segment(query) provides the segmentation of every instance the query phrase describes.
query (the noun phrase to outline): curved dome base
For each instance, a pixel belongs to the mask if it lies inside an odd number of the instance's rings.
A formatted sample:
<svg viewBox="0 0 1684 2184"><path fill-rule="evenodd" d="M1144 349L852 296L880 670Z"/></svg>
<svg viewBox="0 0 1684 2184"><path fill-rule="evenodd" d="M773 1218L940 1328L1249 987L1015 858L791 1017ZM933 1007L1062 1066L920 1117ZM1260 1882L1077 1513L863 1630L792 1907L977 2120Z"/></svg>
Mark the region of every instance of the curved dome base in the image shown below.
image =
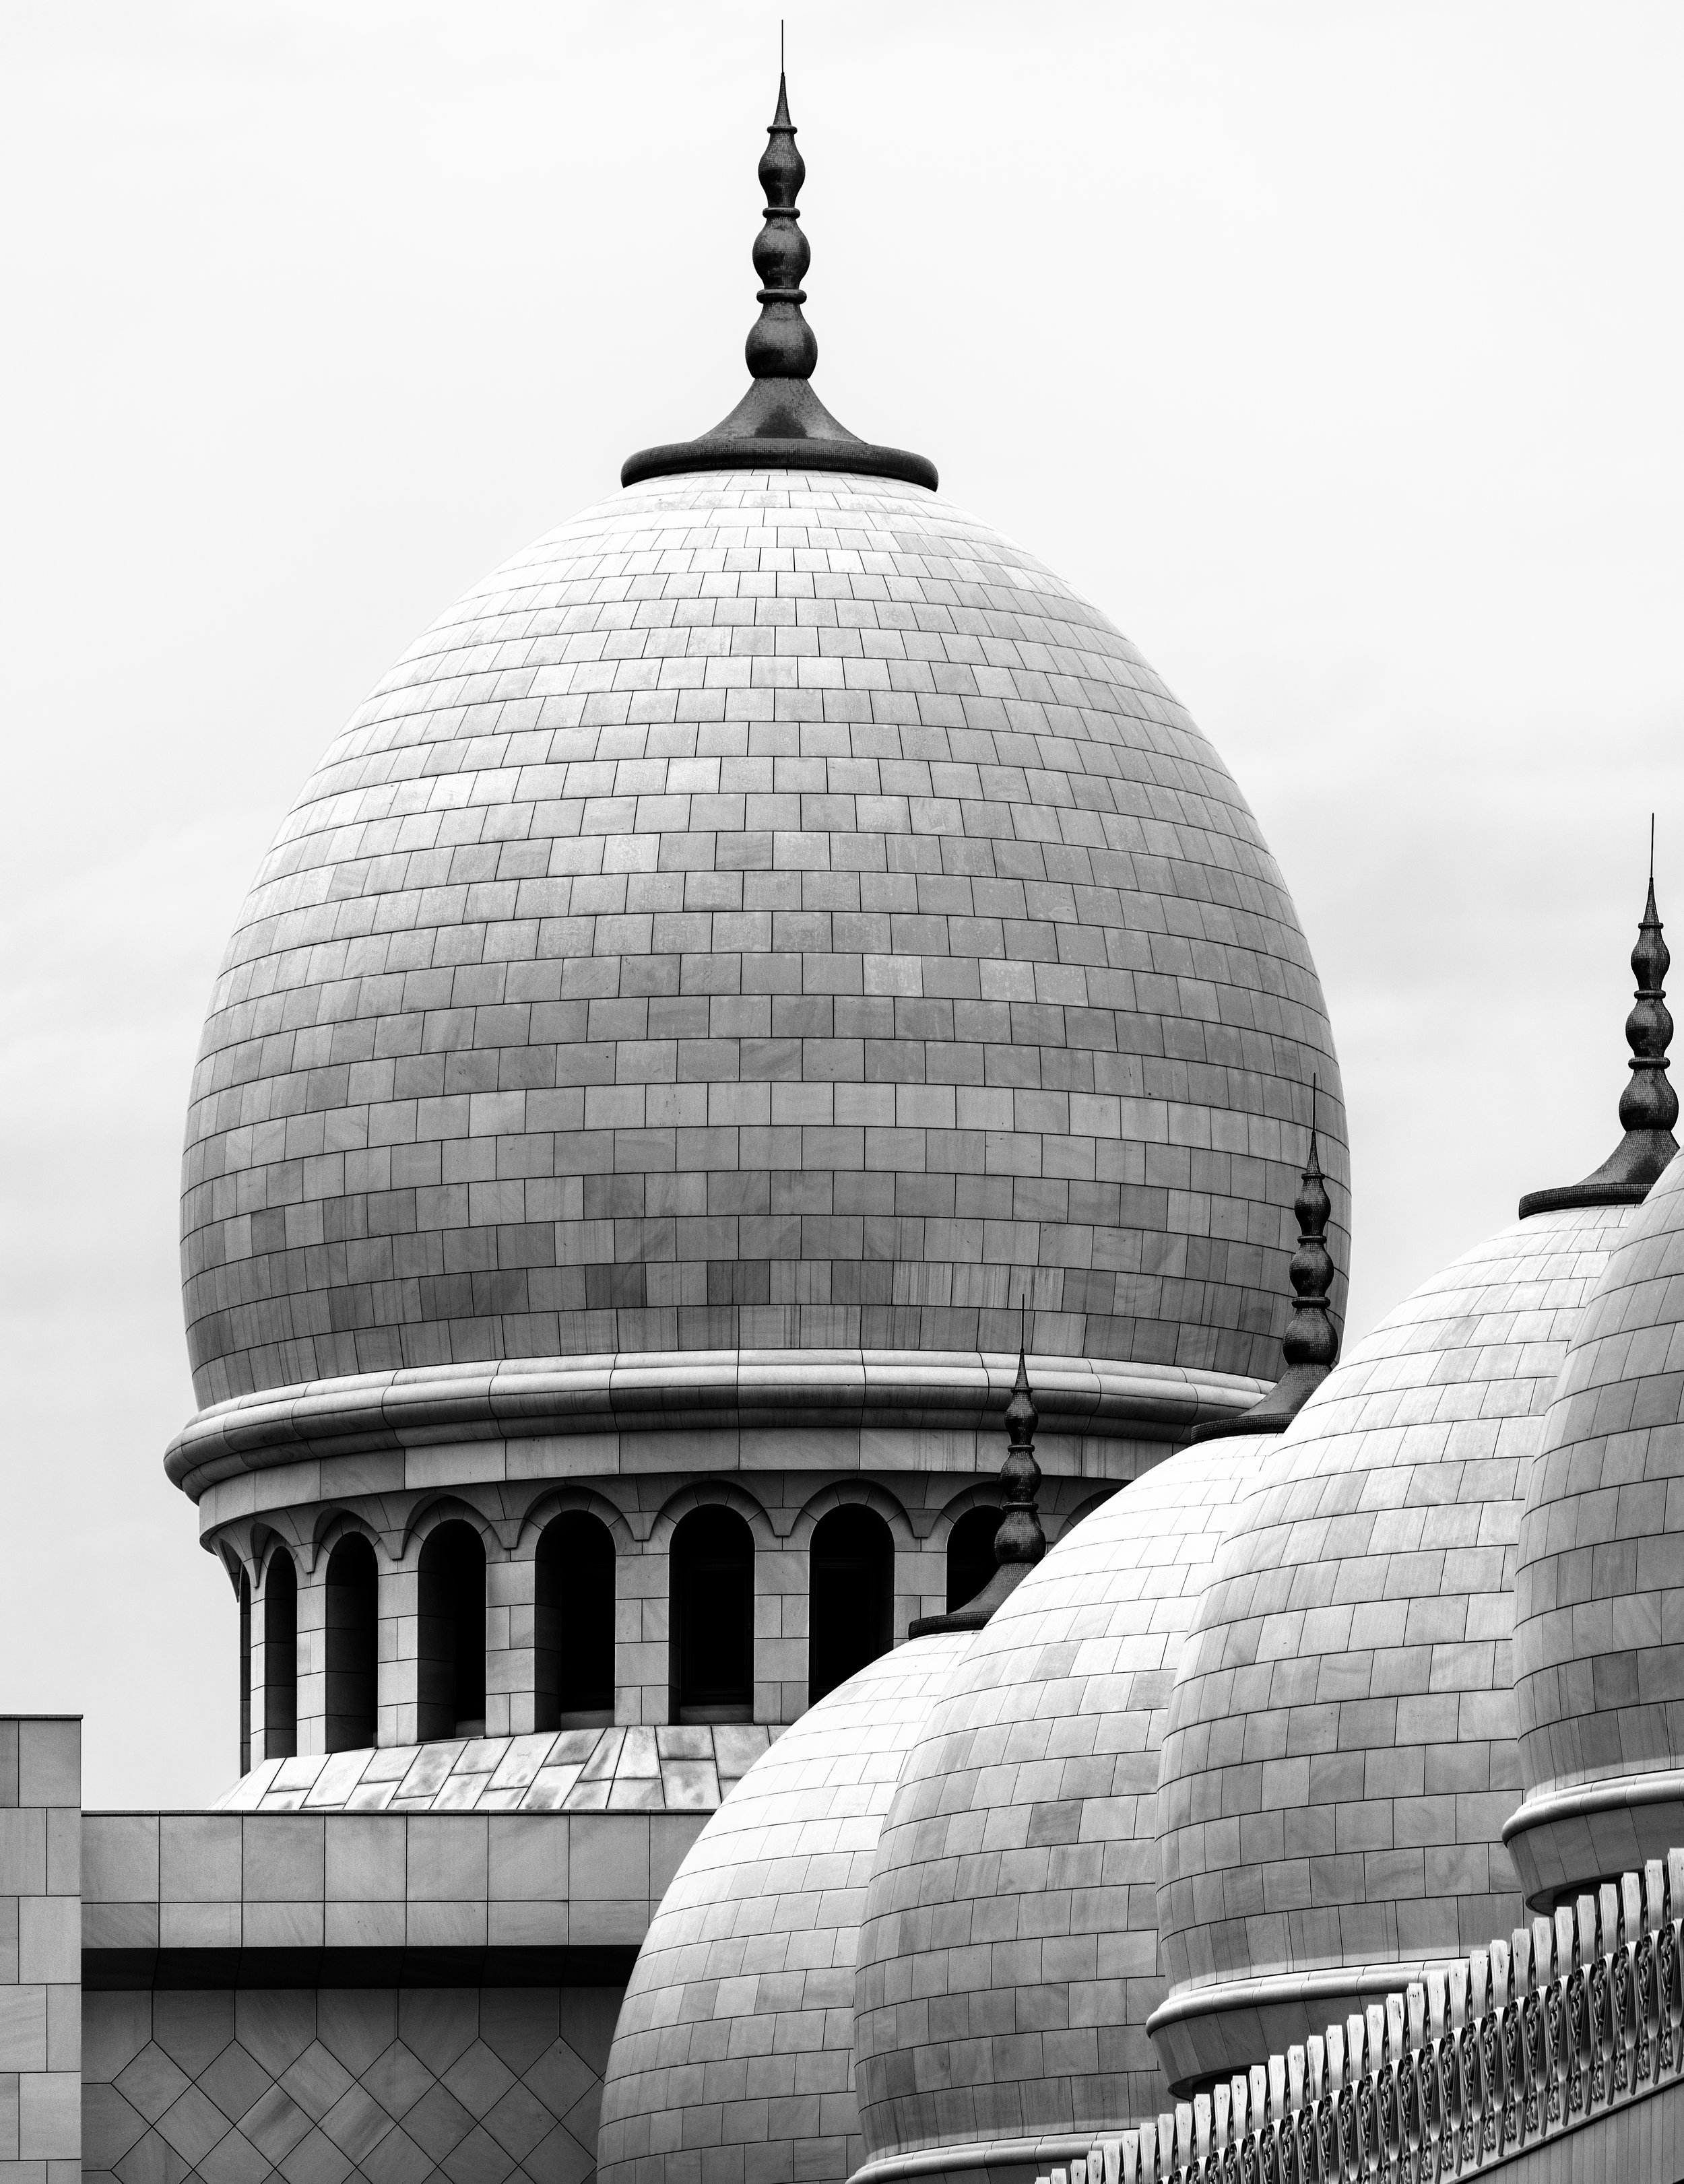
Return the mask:
<svg viewBox="0 0 1684 2184"><path fill-rule="evenodd" d="M1642 1869L1647 1859L1664 1858L1670 1848L1684 1840L1684 1769L1623 1776L1529 1797L1503 1828L1503 1835L1530 1910L1548 1912L1562 1897L1576 1894L1619 1873Z"/></svg>
<svg viewBox="0 0 1684 2184"><path fill-rule="evenodd" d="M863 2164L849 2181L849 2184L1029 2184L1051 2170L1088 2157L1099 2137L1132 2127L1132 2116L1107 2127L1106 2133L1055 2134L1035 2137L991 2140L886 2156Z"/></svg>
<svg viewBox="0 0 1684 2184"><path fill-rule="evenodd" d="M196 1501L219 1479L304 1459L449 1442L631 1431L865 1424L997 1432L1018 1370L1015 1356L983 1352L727 1350L524 1360L365 1373L265 1390L205 1408L180 1432L164 1455L166 1475ZM1184 1440L1201 1423L1243 1415L1268 1384L1243 1376L1185 1368L1038 1357L1029 1360L1043 1433L1123 1432L1152 1442Z"/></svg>
<svg viewBox="0 0 1684 2184"><path fill-rule="evenodd" d="M1279 2054L1370 2004L1424 1978L1427 1964L1445 1961L1436 1958L1244 1978L1174 1995L1152 2013L1146 2027L1173 2092L1179 2097L1213 2077L1246 2071L1261 2055Z"/></svg>

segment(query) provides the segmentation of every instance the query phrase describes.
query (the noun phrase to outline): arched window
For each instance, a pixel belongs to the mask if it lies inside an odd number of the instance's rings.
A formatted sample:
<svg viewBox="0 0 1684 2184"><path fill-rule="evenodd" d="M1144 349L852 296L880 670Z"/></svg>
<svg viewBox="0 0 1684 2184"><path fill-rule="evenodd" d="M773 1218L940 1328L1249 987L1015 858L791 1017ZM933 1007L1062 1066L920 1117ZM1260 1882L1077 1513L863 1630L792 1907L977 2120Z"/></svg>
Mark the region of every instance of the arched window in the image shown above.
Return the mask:
<svg viewBox="0 0 1684 2184"><path fill-rule="evenodd" d="M606 1525L588 1511L570 1511L559 1515L545 1527L536 1548L534 1600L535 1729L611 1725L615 1706L615 1550Z"/></svg>
<svg viewBox="0 0 1684 2184"><path fill-rule="evenodd" d="M373 1547L365 1537L354 1533L341 1539L332 1549L327 1566L326 1596L326 1745L328 1751L371 1748L376 1741L377 1630L377 1573Z"/></svg>
<svg viewBox="0 0 1684 2184"><path fill-rule="evenodd" d="M263 1587L264 1631L264 1729L265 1758L273 1758L295 1756L297 1748L297 1583L295 1566L286 1550L277 1546L272 1550L265 1571Z"/></svg>
<svg viewBox="0 0 1684 2184"><path fill-rule="evenodd" d="M828 1513L814 1529L810 1556L810 1647L809 1702L815 1702L873 1659L889 1650L893 1635L893 1543L888 1526L878 1513L861 1506L845 1506Z"/></svg>
<svg viewBox="0 0 1684 2184"><path fill-rule="evenodd" d="M251 1696L252 1593L248 1573L243 1568L238 1582L239 1658L239 1772L243 1777L251 1770Z"/></svg>
<svg viewBox="0 0 1684 2184"><path fill-rule="evenodd" d="M485 1711L486 1568L483 1543L476 1528L463 1520L451 1520L438 1525L427 1538L420 1556L418 1617L418 1735L422 1741L483 1734Z"/></svg>
<svg viewBox="0 0 1684 2184"><path fill-rule="evenodd" d="M753 1624L754 1547L748 1525L736 1513L717 1505L694 1510L676 1527L671 1552L672 1684L675 1719L681 1723L742 1722L753 1719Z"/></svg>
<svg viewBox="0 0 1684 2184"><path fill-rule="evenodd" d="M947 1612L951 1613L967 1605L994 1576L996 1566L993 1541L1001 1523L1002 1511L995 1506L978 1506L967 1511L956 1520L950 1533L947 1551Z"/></svg>

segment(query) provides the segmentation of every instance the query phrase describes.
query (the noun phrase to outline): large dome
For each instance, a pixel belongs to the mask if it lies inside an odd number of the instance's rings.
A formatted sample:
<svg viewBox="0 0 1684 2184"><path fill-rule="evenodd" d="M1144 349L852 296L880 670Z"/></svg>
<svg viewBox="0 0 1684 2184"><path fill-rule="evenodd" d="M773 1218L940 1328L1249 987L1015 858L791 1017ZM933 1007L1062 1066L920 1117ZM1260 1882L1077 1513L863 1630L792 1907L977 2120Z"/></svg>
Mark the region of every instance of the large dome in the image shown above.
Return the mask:
<svg viewBox="0 0 1684 2184"><path fill-rule="evenodd" d="M1277 1440L1241 1435L1181 1451L1122 1490L1055 1548L998 1609L955 1671L904 1764L872 1877L856 1990L856 2070L869 2175L917 2154L921 2176L1034 2173L1085 2152L1098 2133L1163 2107L1167 2089L1145 2027L1164 1989L1157 1963L1154 1811L1158 1750L1174 1669L1225 1524Z"/></svg>
<svg viewBox="0 0 1684 2184"><path fill-rule="evenodd" d="M1510 1665L1514 1565L1522 1498L1556 1378L1582 1309L1632 1208L1580 1206L1516 1222L1433 1277L1351 1352L1302 1410L1218 1554L1175 1679L1158 1780L1159 1930L1171 1992L1151 2028L1173 2082L1182 2085L1285 2047L1399 1984L1424 1958L1455 1957L1519 1922L1522 1907L1501 1833L1520 1787Z"/></svg>
<svg viewBox="0 0 1684 2184"><path fill-rule="evenodd" d="M332 744L264 861L220 972L195 1075L184 1160L183 1290L199 1401L337 1376L478 1361L697 1350L1013 1350L1027 1282L1034 1351L1273 1377L1286 1308L1293 1143L1316 1072L1340 1228L1347 1168L1337 1070L1315 968L1279 872L1235 783L1182 707L1112 626L1025 553L918 486L843 473L736 471L650 480L565 523L477 586L410 650Z"/></svg>

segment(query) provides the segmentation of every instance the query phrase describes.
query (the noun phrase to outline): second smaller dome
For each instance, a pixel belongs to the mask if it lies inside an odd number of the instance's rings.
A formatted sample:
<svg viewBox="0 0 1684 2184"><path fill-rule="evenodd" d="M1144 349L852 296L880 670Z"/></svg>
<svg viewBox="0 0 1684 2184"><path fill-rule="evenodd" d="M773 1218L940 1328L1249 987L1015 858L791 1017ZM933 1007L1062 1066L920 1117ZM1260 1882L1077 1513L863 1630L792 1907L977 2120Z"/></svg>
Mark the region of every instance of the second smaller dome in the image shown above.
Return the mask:
<svg viewBox="0 0 1684 2184"><path fill-rule="evenodd" d="M702 1831L664 1896L637 1959L605 2075L598 2170L604 2184L723 2184L799 2176L805 2184L842 2184L861 2154L851 2062L854 1970L858 1926L878 1835L905 1753L945 1681L973 1642L968 1633L925 1636L882 1656L807 1711L749 1771Z"/></svg>

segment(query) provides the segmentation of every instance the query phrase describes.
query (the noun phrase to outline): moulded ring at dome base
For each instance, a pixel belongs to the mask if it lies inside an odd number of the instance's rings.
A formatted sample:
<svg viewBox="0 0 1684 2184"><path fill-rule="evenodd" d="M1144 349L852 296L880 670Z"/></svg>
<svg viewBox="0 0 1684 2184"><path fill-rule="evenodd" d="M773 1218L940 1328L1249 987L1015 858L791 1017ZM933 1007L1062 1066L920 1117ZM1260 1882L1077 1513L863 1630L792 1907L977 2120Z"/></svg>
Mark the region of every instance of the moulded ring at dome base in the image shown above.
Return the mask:
<svg viewBox="0 0 1684 2184"><path fill-rule="evenodd" d="M259 1392L206 1408L180 1432L165 1454L166 1475L196 1501L213 1485L240 1474L320 1458L441 1444L611 1432L839 1426L995 1433L1016 1374L1016 1358L986 1353L723 1351L513 1361L359 1375ZM1161 1443L1185 1439L1198 1424L1241 1415L1268 1384L1241 1376L1187 1368L1034 1357L1029 1362L1043 1435L1106 1433Z"/></svg>
<svg viewBox="0 0 1684 2184"><path fill-rule="evenodd" d="M1503 1841L1513 1860L1529 1909L1548 1912L1562 1897L1577 1894L1620 1872L1641 1871L1647 1860L1662 1858L1684 1838L1684 1769L1624 1775L1528 1797L1503 1829Z"/></svg>
<svg viewBox="0 0 1684 2184"><path fill-rule="evenodd" d="M1052 2169L1086 2157L1092 2150L1096 2134L1060 2133L1033 2137L990 2140L889 2155L865 2163L849 2181L849 2184L944 2184L950 2179L956 2184L1030 2184ZM1119 2120L1119 2131L1134 2119Z"/></svg>
<svg viewBox="0 0 1684 2184"><path fill-rule="evenodd" d="M1149 2016L1146 2027L1174 2092L1179 2096L1213 2077L1245 2070L1261 2056L1282 2053L1370 2003L1424 1978L1428 1964L1443 1961L1438 1958L1388 1961L1364 1966L1251 1976L1202 1988L1185 1989L1167 1999Z"/></svg>

